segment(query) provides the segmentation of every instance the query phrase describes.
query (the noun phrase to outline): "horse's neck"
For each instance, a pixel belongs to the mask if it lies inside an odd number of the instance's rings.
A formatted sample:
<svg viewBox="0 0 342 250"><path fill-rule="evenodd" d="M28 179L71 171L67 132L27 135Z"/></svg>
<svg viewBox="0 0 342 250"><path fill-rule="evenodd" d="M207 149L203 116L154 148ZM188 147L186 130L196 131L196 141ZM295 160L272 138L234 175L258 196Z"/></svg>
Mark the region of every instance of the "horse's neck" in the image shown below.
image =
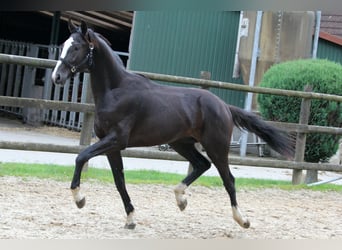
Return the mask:
<svg viewBox="0 0 342 250"><path fill-rule="evenodd" d="M94 67L90 70L91 84L92 90L95 102L95 104L101 104L104 98L104 96L112 90L117 88L144 89L154 88L159 85L152 84L148 79L138 75L128 72L125 68L119 56L115 54L115 53L106 42L100 39L98 44L99 46L94 48L97 50L94 53Z"/></svg>
<svg viewBox="0 0 342 250"><path fill-rule="evenodd" d="M128 74L119 58L114 53L108 45L101 41L99 46L94 54L94 66L90 73L91 79L92 90L95 100L103 97L105 93L112 89L120 87L120 83L127 73Z"/></svg>

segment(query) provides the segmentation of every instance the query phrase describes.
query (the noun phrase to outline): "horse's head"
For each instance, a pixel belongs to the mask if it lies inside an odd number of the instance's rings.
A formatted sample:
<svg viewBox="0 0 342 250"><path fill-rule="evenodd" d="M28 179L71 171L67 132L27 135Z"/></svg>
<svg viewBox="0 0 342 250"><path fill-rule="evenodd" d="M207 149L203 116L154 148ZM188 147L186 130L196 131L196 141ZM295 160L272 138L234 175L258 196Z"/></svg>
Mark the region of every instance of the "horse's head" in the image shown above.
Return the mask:
<svg viewBox="0 0 342 250"><path fill-rule="evenodd" d="M52 80L55 84L59 84L63 85L72 75L78 72L82 72L86 71L90 69L93 63L93 52L94 46L91 41L90 36L91 30L88 30L86 23L82 20L80 27L76 27L69 19L69 29L71 33L70 37L64 42L62 51L59 59L53 71L52 76Z"/></svg>

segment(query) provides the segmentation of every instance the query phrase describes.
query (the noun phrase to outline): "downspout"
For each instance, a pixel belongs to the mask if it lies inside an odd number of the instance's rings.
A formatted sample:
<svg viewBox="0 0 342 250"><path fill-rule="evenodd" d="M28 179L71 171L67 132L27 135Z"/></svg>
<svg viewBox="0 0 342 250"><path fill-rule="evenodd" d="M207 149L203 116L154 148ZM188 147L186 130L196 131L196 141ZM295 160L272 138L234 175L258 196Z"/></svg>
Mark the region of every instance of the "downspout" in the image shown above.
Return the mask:
<svg viewBox="0 0 342 250"><path fill-rule="evenodd" d="M257 11L257 15L256 20L254 37L252 54L249 81L249 86L253 87L255 83L256 67L257 63L257 59L259 55L259 45L261 29L263 11ZM245 158L246 154L247 148L248 132L247 131L243 131L241 137L240 152L240 156ZM246 97L245 104L245 108L243 108L247 111L251 111L252 105L252 101L253 93L248 92Z"/></svg>
<svg viewBox="0 0 342 250"><path fill-rule="evenodd" d="M53 16L52 23L50 38L50 45L56 45L58 42L59 33L60 21L61 12L60 11L56 11Z"/></svg>
<svg viewBox="0 0 342 250"><path fill-rule="evenodd" d="M312 58L315 59L317 58L317 53L319 37L320 30L321 16L321 11L316 11L316 19L315 30L313 46L312 54Z"/></svg>
<svg viewBox="0 0 342 250"><path fill-rule="evenodd" d="M239 69L240 65L238 56L239 54L240 43L241 37L241 29L243 17L243 11L240 11L240 16L239 23L238 34L236 47L235 54L234 64L233 73L233 78L238 78L239 76Z"/></svg>
<svg viewBox="0 0 342 250"><path fill-rule="evenodd" d="M136 11L134 11L133 16L131 32L129 43L128 51L128 55L127 64L126 68L129 70L131 69L131 57L130 57L131 55L133 43L134 35L135 35L136 19Z"/></svg>
<svg viewBox="0 0 342 250"><path fill-rule="evenodd" d="M315 16L315 21L316 21L315 25L315 29L313 45L312 50L312 59L316 59L317 55L318 44L320 27L321 17L321 11L316 11ZM311 183L316 182L317 184L318 176L318 171L316 170L307 170L306 173L305 179L305 183ZM293 178L295 177L293 174ZM312 184L315 185L315 184L316 183Z"/></svg>

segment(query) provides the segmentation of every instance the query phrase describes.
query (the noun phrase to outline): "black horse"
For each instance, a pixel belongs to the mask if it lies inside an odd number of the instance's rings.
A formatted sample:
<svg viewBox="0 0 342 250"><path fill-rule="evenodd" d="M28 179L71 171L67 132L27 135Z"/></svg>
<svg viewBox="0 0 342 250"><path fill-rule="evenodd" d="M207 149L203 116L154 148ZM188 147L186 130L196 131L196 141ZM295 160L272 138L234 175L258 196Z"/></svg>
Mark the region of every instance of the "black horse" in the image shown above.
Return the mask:
<svg viewBox="0 0 342 250"><path fill-rule="evenodd" d="M76 159L76 164L71 186L72 193L77 206L81 209L85 204L85 197L80 194L80 182L82 166L91 158L104 153L109 161L117 189L121 196L127 215L125 228L134 229L135 225L133 218L134 208L126 189L122 162L121 151L128 147L148 146L164 144L168 144L193 165L193 171L174 189L177 204L182 211L188 203L184 196L186 188L207 170L211 167L210 161L197 151L194 145L197 141L201 143L211 161L216 167L222 179L231 201L233 217L239 225L247 229L250 225L249 220L243 217L237 205L234 178L229 169L228 156L231 135L234 125L252 132L260 137L279 153L289 158L293 157L293 149L291 139L286 134L274 127L269 125L257 116L236 107L228 105L208 91L196 88L184 88L159 85L140 75L128 72L120 59L111 49L108 41L102 36L87 27L86 23L82 21L80 27L76 27L69 20L70 37L65 41L61 55L52 75L53 83L62 85L76 72L90 72L91 86L95 103L95 132L100 141L82 151Z"/></svg>

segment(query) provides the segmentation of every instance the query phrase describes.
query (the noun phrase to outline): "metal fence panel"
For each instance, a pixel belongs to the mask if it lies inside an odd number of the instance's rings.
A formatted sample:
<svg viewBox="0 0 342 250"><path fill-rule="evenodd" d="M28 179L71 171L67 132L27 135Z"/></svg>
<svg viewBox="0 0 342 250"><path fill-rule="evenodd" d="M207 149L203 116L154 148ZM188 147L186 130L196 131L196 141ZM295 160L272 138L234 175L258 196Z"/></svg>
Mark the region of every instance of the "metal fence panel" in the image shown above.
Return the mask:
<svg viewBox="0 0 342 250"><path fill-rule="evenodd" d="M0 95L18 97L27 97L40 98L48 100L83 102L86 100L86 93L83 82L90 79L82 74L77 74L62 87L53 85L51 82L52 68L41 69L29 66L25 66L14 64L0 64ZM64 127L75 130L81 130L81 126L83 122L83 116L80 112L51 110L47 109L42 110L35 108L23 108L2 106L0 110L9 113L22 116L24 121L30 123L38 123L42 122L46 124ZM48 46L2 40L0 40L0 53L23 56L56 60L59 56L61 47L55 46Z"/></svg>

